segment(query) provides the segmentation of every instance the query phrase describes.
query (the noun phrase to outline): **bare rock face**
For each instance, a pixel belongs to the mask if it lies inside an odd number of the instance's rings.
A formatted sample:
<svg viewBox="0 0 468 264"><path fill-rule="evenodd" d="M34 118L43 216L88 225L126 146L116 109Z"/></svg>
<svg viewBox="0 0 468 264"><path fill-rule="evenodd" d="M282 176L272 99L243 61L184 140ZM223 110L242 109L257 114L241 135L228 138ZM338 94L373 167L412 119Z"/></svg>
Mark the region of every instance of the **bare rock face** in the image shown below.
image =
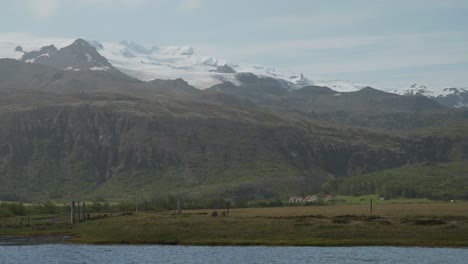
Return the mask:
<svg viewBox="0 0 468 264"><path fill-rule="evenodd" d="M22 47L21 46L17 46L15 49L15 52L22 52L23 53L24 52Z"/></svg>

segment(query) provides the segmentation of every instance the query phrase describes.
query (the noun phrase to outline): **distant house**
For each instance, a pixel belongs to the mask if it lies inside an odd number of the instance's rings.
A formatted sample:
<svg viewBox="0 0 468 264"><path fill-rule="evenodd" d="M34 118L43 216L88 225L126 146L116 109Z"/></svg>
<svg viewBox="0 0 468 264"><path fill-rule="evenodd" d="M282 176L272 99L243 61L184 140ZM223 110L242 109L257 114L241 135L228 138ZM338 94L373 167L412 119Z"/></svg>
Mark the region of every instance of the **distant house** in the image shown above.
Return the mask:
<svg viewBox="0 0 468 264"><path fill-rule="evenodd" d="M303 198L301 197L290 197L289 199L289 203L299 203L303 202Z"/></svg>
<svg viewBox="0 0 468 264"><path fill-rule="evenodd" d="M318 201L318 197L315 195L310 196L310 195L306 197L303 199L305 202L316 202Z"/></svg>

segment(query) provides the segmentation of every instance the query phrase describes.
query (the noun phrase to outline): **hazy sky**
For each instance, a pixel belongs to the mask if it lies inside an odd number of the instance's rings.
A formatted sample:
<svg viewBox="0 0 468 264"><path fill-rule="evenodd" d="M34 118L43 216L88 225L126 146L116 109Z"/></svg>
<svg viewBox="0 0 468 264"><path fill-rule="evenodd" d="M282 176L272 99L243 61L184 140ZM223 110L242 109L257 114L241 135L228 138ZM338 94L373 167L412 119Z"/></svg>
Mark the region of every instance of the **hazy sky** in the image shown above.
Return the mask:
<svg viewBox="0 0 468 264"><path fill-rule="evenodd" d="M39 37L83 37L100 41L119 41L125 39L148 45L192 45L199 54L224 58L234 62L256 63L294 70L315 78L351 80L383 87L406 86L414 82L443 86L468 87L468 0L287 0L70 0L0 0L0 32L20 32L32 34Z"/></svg>

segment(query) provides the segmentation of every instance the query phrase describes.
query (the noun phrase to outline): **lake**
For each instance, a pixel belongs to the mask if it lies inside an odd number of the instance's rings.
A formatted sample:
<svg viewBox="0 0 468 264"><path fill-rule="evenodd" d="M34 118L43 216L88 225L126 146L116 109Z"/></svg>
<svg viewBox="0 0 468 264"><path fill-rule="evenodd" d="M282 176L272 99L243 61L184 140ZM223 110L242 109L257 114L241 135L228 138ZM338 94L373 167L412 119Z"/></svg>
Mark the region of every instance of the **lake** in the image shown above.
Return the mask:
<svg viewBox="0 0 468 264"><path fill-rule="evenodd" d="M205 246L130 246L126 245L110 246L55 244L48 244L44 245L0 246L0 264L19 263L33 263L37 264L64 263L203 263L292 263L296 264L301 263L328 264L341 263L409 263L413 264L432 263L456 264L467 263L468 257L468 249L440 248L412 248L390 247L271 247L255 246L237 247L223 246L219 247Z"/></svg>

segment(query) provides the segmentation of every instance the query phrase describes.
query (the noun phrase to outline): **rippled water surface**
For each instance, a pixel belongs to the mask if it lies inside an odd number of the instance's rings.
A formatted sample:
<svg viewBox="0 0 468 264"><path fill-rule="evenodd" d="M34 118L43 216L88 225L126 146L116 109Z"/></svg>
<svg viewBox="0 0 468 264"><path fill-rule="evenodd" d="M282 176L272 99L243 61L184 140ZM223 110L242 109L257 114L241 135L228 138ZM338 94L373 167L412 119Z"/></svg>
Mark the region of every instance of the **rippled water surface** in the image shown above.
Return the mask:
<svg viewBox="0 0 468 264"><path fill-rule="evenodd" d="M280 263L328 263L411 263L415 264L424 263L444 264L453 263L459 264L468 263L468 249L430 248L369 247L260 247L256 246L242 247L154 246L105 246L83 245L65 245L36 245L14 246L0 246L0 263L35 263L39 264L46 263L158 263Z"/></svg>

